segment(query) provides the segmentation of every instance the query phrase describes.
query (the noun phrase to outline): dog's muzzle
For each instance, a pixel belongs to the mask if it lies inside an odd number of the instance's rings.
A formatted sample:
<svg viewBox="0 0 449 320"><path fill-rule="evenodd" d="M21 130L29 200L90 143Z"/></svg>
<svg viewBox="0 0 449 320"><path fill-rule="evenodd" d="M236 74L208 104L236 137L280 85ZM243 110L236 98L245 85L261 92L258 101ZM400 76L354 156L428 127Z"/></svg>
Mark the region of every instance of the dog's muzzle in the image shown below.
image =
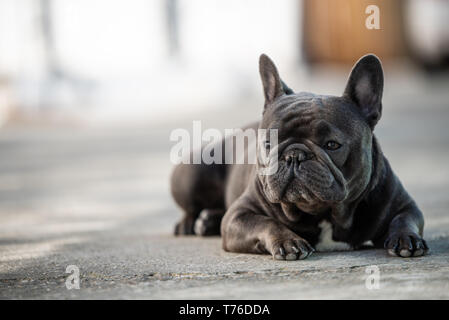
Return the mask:
<svg viewBox="0 0 449 320"><path fill-rule="evenodd" d="M281 159L285 160L286 165L289 169L293 169L295 175L299 174L299 170L301 163L307 160L313 159L314 155L305 145L301 144L292 144L287 147L282 153Z"/></svg>

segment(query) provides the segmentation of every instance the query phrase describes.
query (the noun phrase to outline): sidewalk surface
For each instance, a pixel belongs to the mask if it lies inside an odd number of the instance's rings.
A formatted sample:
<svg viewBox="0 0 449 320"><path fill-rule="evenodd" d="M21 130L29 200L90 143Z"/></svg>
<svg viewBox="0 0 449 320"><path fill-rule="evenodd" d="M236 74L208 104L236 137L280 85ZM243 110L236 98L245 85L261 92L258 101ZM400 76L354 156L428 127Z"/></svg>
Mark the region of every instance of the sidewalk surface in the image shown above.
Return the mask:
<svg viewBox="0 0 449 320"><path fill-rule="evenodd" d="M384 250L369 250L334 253L318 253L303 261L275 261L269 256L234 254L222 252L220 238L174 237L170 234L180 213L170 198L168 178L172 165L169 161L170 142L169 137L170 130L181 126L191 129L191 122L161 124L135 128L31 128L11 127L0 130L0 298L48 298L63 299L76 298L156 298L169 299L234 298L238 299L367 298L449 298L449 94L445 88L429 87L421 92L385 96L383 117L376 131L382 147L393 168L423 211L426 219L425 236L432 250L429 256L405 259L389 257ZM203 127L234 127L260 115L259 106L252 106L240 111L242 115L236 120L236 109L193 119L204 119ZM380 289L368 290L365 285L366 266L377 265L380 272ZM80 271L80 289L66 290L65 282L69 274L65 272L68 265L76 265Z"/></svg>

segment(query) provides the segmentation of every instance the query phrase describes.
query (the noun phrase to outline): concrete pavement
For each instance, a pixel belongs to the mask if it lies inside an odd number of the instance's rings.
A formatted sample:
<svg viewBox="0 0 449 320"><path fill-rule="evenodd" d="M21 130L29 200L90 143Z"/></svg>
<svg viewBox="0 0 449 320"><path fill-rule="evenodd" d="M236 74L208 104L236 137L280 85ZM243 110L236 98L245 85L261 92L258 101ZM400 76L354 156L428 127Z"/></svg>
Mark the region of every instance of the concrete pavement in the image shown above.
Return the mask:
<svg viewBox="0 0 449 320"><path fill-rule="evenodd" d="M433 250L430 256L405 259L388 257L383 250L315 254L305 261L279 262L265 256L226 253L221 250L219 238L173 237L171 231L180 213L171 200L168 190L168 178L171 168L168 156L171 145L168 138L171 129L178 127L191 128L190 118L178 123L151 124L145 127L101 128L74 127L70 128L8 127L0 132L0 298L9 299L159 298L164 299L237 298L260 299L347 298L351 299L370 298L449 298L449 167L449 94L442 85L385 95L384 115L376 131L384 151L396 172L424 212L426 221L425 236ZM260 106L254 105L240 110L241 115L237 120L228 109L209 116L193 115L191 119L203 119L203 127L234 127L260 115ZM380 289L371 291L366 288L366 266L377 265L380 272ZM71 264L80 269L80 289L67 290L65 284L67 277L66 268Z"/></svg>

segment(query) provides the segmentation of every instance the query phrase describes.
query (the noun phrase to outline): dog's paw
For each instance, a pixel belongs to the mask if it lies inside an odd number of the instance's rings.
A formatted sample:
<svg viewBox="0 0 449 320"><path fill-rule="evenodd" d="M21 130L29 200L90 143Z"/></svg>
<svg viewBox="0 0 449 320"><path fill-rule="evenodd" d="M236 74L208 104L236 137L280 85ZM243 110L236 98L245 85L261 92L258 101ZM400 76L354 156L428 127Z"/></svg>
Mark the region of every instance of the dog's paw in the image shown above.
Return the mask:
<svg viewBox="0 0 449 320"><path fill-rule="evenodd" d="M221 219L223 214L221 211L219 212L212 210L204 209L196 220L194 226L194 231L196 235L204 236L219 235L220 233L220 229Z"/></svg>
<svg viewBox="0 0 449 320"><path fill-rule="evenodd" d="M279 260L301 260L306 258L310 255L315 251L313 247L305 240L301 238L295 238L291 239L279 240L274 241L271 251L274 259Z"/></svg>
<svg viewBox="0 0 449 320"><path fill-rule="evenodd" d="M412 257L423 256L429 252L429 248L424 240L419 235L412 233L394 233L388 237L385 242L384 245L390 255L394 256L403 257Z"/></svg>

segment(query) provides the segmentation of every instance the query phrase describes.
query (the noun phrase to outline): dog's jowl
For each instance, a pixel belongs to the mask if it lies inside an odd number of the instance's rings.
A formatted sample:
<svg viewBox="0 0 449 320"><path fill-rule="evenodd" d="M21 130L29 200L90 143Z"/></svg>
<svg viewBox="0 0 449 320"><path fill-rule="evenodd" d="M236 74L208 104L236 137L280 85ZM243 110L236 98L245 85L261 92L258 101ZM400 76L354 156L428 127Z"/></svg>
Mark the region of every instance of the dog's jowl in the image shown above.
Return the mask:
<svg viewBox="0 0 449 320"><path fill-rule="evenodd" d="M390 255L404 257L422 256L429 250L422 237L424 223L422 213L397 178L383 154L373 131L382 114L383 71L379 59L373 55L364 56L353 67L342 96L327 96L303 92L295 93L282 81L274 64L266 55L261 55L259 65L265 99L262 120L247 127L254 129L277 130L278 142L274 144L262 136L256 136L259 141L250 141L245 147L257 145L256 164L204 164L180 164L174 170L171 183L173 197L184 212L184 216L175 228L175 234L222 235L223 250L234 252L271 254L275 259L286 260L304 259L316 250L323 251L357 249L368 243L385 248ZM278 168L268 175L260 173L274 161ZM223 148L223 159L229 150Z"/></svg>

